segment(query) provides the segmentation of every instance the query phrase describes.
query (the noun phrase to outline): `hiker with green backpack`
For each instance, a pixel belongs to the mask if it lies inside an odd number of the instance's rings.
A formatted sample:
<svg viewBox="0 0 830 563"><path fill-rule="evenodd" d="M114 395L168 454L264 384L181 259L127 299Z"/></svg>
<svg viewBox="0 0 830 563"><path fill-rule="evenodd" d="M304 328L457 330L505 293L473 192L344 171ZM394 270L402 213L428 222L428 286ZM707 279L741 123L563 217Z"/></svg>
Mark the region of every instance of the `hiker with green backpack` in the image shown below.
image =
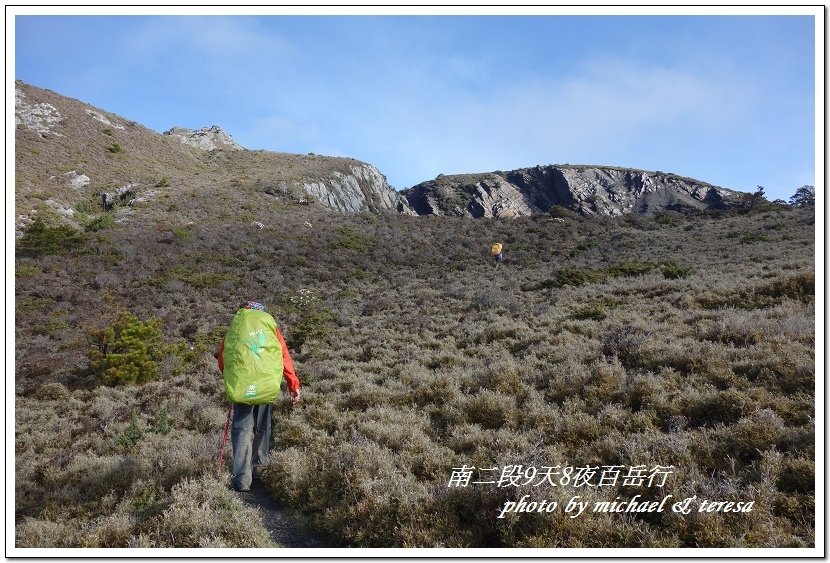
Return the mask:
<svg viewBox="0 0 830 563"><path fill-rule="evenodd" d="M271 433L273 403L279 394L281 381L285 379L293 404L300 400L300 383L295 373L293 363L283 336L272 316L265 311L263 304L253 301L242 304L233 319L217 354L219 368L222 373L227 397L232 406L233 414L231 441L233 452L232 485L236 491L249 491L253 479L258 479L260 467L267 463Z"/></svg>

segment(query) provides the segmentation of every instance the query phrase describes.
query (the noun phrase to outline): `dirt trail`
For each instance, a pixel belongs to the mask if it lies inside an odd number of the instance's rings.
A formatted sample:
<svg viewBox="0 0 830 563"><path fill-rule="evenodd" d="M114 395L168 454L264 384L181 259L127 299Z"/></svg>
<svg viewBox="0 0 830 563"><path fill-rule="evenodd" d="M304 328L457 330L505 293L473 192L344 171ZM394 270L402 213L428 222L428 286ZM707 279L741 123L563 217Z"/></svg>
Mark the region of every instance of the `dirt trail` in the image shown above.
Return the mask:
<svg viewBox="0 0 830 563"><path fill-rule="evenodd" d="M283 506L271 499L266 488L260 481L254 481L249 492L238 493L242 501L258 510L261 516L264 527L268 530L273 541L281 546L289 548L299 548L303 547L324 548L338 547L336 543L312 530L299 524L288 512Z"/></svg>

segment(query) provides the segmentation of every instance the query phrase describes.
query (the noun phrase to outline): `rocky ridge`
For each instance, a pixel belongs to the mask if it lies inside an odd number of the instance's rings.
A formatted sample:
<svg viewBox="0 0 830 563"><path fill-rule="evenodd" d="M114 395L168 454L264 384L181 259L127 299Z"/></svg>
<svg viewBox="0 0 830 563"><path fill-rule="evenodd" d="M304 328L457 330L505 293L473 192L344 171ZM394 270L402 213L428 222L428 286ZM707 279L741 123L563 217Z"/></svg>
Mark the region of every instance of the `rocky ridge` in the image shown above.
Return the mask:
<svg viewBox="0 0 830 563"><path fill-rule="evenodd" d="M617 216L630 213L645 214L671 210L716 209L729 207L740 199L742 194L696 180L671 174L615 167L562 165L548 165L503 172L443 176L417 185L404 192L408 202L418 214L496 218L511 218L548 212L552 206L559 206L586 215L600 215Z"/></svg>
<svg viewBox="0 0 830 563"><path fill-rule="evenodd" d="M644 214L672 210L728 208L745 195L674 174L605 166L547 165L510 171L440 176L398 193L375 166L350 158L302 155L245 149L217 124L197 130L175 127L161 134L125 119L79 101L17 81L15 93L16 196L19 226L31 218L30 208L45 204L61 217L72 219L77 204L94 199L118 209L121 190L129 190L129 202L151 203L156 198L180 200L190 206L196 203L209 210L217 198L248 203L255 192L298 204L317 204L338 212L395 212L410 215L438 215L483 218L512 218L549 212L551 206L560 206L584 215ZM128 214L125 203L118 221Z"/></svg>

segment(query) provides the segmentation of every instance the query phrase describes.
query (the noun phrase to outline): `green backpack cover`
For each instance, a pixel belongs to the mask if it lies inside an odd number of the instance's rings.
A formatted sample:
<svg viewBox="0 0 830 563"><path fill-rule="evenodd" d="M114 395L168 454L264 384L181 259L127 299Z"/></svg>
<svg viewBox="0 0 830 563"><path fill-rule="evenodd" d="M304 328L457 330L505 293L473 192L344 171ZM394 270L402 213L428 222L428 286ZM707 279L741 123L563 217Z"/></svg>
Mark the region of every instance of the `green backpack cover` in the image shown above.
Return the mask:
<svg viewBox="0 0 830 563"><path fill-rule="evenodd" d="M276 322L270 314L262 311L250 309L241 309L235 314L224 340L223 359L224 370L223 375L227 398L230 402L251 405L272 403L279 394L283 371L283 363L282 348L276 336Z"/></svg>

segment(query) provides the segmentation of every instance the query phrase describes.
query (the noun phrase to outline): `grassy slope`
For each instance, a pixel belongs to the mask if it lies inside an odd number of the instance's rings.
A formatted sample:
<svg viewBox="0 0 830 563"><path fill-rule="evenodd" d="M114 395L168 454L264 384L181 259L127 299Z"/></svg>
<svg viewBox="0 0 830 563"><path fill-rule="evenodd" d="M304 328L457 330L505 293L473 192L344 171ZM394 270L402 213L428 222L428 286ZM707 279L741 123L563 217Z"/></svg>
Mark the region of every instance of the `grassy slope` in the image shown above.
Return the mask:
<svg viewBox="0 0 830 563"><path fill-rule="evenodd" d="M176 204L181 207L199 207L206 213L247 205L247 194L271 192L270 204L278 199L293 200L309 197L298 185L330 179L338 173L349 174L352 166L363 163L351 158L293 154L268 151L206 151L185 145L177 139L160 134L126 118L106 112L82 102L26 84L17 83L27 105L51 104L62 119L51 126L51 132L42 137L23 125L17 125L15 140L15 215L30 215L33 209L49 223L66 222L66 218L58 218L49 204L50 200L75 210L74 223L82 228L100 216L100 194L132 184L133 197L143 197L151 208ZM69 183L72 171L90 178L88 185L72 188ZM234 201L234 205L214 199L218 193ZM95 119L88 112L104 117L110 124Z"/></svg>
<svg viewBox="0 0 830 563"><path fill-rule="evenodd" d="M814 343L812 215L797 210L741 215L552 222L546 216L510 221L327 213L255 192L236 199L216 187L215 196L229 198L223 206L203 193L185 205L161 198L143 209L115 214L126 222L95 232L77 249L58 255L16 256L16 545L268 545L267 532L246 524L242 505L212 476L224 415L221 380L211 355L239 301L254 298L264 301L286 331L305 390L302 408L278 407L275 449L266 479L276 498L307 512L311 520L348 544L367 546L806 546L814 542ZM626 488L586 493L590 499L665 494L756 502L752 513L653 516L525 514L496 519L500 505L528 493L535 499L566 500L581 490L538 487L446 487L452 469L465 464L479 467L623 464L674 465L675 471L663 490ZM159 364L159 380L142 386L104 387L89 369L90 330L111 325L122 308L142 319L159 318L167 348ZM689 278L666 278L660 269L664 261L694 269ZM496 269L487 255L491 241L505 240L505 262ZM592 276L596 281L576 287L556 285Z"/></svg>

